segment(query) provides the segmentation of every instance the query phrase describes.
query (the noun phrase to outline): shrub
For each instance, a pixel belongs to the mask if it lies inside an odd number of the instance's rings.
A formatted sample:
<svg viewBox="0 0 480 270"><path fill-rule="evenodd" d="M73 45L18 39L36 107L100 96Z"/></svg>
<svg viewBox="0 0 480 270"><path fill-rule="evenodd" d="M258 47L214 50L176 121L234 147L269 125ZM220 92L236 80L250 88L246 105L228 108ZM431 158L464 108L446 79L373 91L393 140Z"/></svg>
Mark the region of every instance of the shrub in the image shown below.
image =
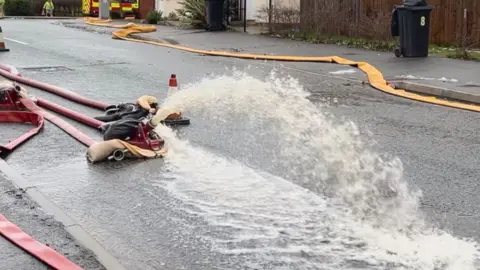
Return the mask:
<svg viewBox="0 0 480 270"><path fill-rule="evenodd" d="M448 52L446 57L467 60L476 60L476 61L480 60L480 52L472 50L475 48L479 48L480 44L473 39L474 33L469 34L462 32L457 36L457 40L454 44L456 48L453 52Z"/></svg>
<svg viewBox="0 0 480 270"><path fill-rule="evenodd" d="M33 16L34 14L33 8L33 4L31 0L6 0L4 6L4 11L7 16Z"/></svg>
<svg viewBox="0 0 480 270"><path fill-rule="evenodd" d="M182 8L176 10L177 14L182 18L190 22L190 24L201 27L205 25L206 25L205 0L184 0L181 4Z"/></svg>
<svg viewBox="0 0 480 270"><path fill-rule="evenodd" d="M367 50L380 51L393 51L397 46L396 41L380 40L358 37L339 36L327 35L320 34L315 32L311 32L299 31L297 29L293 29L288 32L280 35L287 38L304 41L311 43L320 44L332 44L354 48L362 48Z"/></svg>
<svg viewBox="0 0 480 270"><path fill-rule="evenodd" d="M168 16L167 15L167 20L170 21L179 21L179 19L178 15L174 12L170 12Z"/></svg>
<svg viewBox="0 0 480 270"><path fill-rule="evenodd" d="M147 23L152 24L157 24L158 22L163 20L162 12L156 11L150 11L147 15Z"/></svg>
<svg viewBox="0 0 480 270"><path fill-rule="evenodd" d="M286 6L281 4L277 4L270 9L269 7L265 6L261 8L258 13L257 18L261 21L274 24L298 24L300 21L300 8L298 5L294 5ZM271 21L268 20L271 15Z"/></svg>

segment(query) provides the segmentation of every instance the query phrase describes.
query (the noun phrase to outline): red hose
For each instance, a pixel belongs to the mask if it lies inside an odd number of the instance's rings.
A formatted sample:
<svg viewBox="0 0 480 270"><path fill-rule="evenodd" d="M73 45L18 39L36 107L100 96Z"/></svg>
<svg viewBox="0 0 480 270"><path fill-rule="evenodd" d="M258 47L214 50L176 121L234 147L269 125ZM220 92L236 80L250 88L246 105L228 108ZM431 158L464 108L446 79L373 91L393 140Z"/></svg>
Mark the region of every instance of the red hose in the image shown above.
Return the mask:
<svg viewBox="0 0 480 270"><path fill-rule="evenodd" d="M26 99L21 99L22 104L28 109L33 112L43 117L51 122L63 130L71 136L83 144L88 147L95 143L95 141L72 126L60 118L53 115L43 110L36 105L33 101Z"/></svg>
<svg viewBox="0 0 480 270"><path fill-rule="evenodd" d="M104 122L94 119L64 107L41 98L37 98L36 104L39 106L58 113L77 121L87 125L95 128L98 129L104 124Z"/></svg>
<svg viewBox="0 0 480 270"><path fill-rule="evenodd" d="M2 69L7 71L13 75L19 76L22 77L22 76L15 67L14 67L10 65L4 64L0 64L0 69Z"/></svg>
<svg viewBox="0 0 480 270"><path fill-rule="evenodd" d="M16 147L38 133L44 124L44 118L48 120L88 147L96 142L92 139L79 131L71 125L59 118L41 109L31 100L24 98L17 99L24 107L30 111L0 111L0 122L15 123L22 123L29 122L38 126L22 136L10 142L5 146L0 146L0 152L5 151L11 151ZM7 220L4 216L0 214L0 234L16 245L37 258L54 269L59 270L84 270L69 260L59 253L39 242L24 232L14 224ZM63 107L42 99L36 99L39 104L86 124L97 128L104 123L85 116ZM50 86L48 85L23 78L9 66L0 65L0 74L15 81L22 82L29 85L40 88L39 85L46 86ZM59 91L59 95L63 96L83 104L79 101L90 101L73 93L69 95L68 91L58 88L52 86L50 90L63 90L64 92ZM93 102L85 105L95 105L102 110L107 105ZM10 72L17 75L13 75Z"/></svg>
<svg viewBox="0 0 480 270"><path fill-rule="evenodd" d="M34 256L54 269L59 270L83 270L83 269L69 260L59 253L43 244L37 241L29 235L24 232L18 227L5 218L1 213L0 216L0 234L27 252Z"/></svg>
<svg viewBox="0 0 480 270"><path fill-rule="evenodd" d="M0 152L11 152L17 147L31 138L40 132L44 125L44 121L43 117L35 113L26 111L0 111L0 122L5 123L30 123L36 126L36 127L19 137L14 140L9 142L8 144L4 146L0 145Z"/></svg>
<svg viewBox="0 0 480 270"><path fill-rule="evenodd" d="M36 81L28 78L22 77L17 74L10 73L10 69L5 65L0 65L0 75L5 77L11 80L43 90L57 95L78 103L94 108L104 111L109 105L103 102L89 99L71 91L55 86L48 84Z"/></svg>

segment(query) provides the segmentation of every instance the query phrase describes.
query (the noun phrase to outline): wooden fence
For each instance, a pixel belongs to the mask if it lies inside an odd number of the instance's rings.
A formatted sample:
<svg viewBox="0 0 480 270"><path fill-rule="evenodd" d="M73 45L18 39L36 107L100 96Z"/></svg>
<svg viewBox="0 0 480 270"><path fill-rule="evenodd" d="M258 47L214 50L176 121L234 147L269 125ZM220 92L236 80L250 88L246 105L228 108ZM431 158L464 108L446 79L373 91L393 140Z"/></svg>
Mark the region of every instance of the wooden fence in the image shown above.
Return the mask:
<svg viewBox="0 0 480 270"><path fill-rule="evenodd" d="M371 36L372 32L378 32L375 36L386 39L390 32L391 14L394 5L400 4L401 0L300 0L300 23L303 29L308 29L336 34L349 35ZM480 46L480 0L427 0L429 4L436 6L431 14L430 31L430 38L432 43L441 44L456 44L459 42L466 42L471 45Z"/></svg>

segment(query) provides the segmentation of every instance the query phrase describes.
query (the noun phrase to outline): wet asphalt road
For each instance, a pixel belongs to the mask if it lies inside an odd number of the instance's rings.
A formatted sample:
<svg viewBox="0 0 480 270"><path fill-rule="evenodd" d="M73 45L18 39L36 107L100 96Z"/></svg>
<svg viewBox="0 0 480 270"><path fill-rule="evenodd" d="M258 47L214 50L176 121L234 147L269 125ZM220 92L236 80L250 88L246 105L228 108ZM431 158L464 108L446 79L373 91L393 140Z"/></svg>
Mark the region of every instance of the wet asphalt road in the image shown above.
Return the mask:
<svg viewBox="0 0 480 270"><path fill-rule="evenodd" d="M0 213L6 217L11 222L38 241L57 251L79 266L85 269L100 270L105 269L95 258L92 252L84 248L72 239L69 234L65 231L63 225L54 219L53 216L47 214L33 201L27 196L25 192L16 188L10 181L0 174ZM0 241L2 269L51 269L31 255L25 252L1 236ZM3 126L0 126L3 135Z"/></svg>
<svg viewBox="0 0 480 270"><path fill-rule="evenodd" d="M44 132L9 156L7 162L37 186L74 218L129 269L243 269L243 256L232 257L211 252L208 242L198 236L213 232L202 219L186 216L177 210L183 204L163 190L152 186L151 181L162 181L162 160L109 163L93 166L86 163L84 147L47 122ZM342 68L328 64L308 65L288 63L288 67L309 69L309 73L279 69L297 78L312 95L313 102L333 102L328 110L340 118L344 117L357 123L362 129L371 131L381 150L400 156L404 164L406 176L423 191L422 208L434 222L460 236L473 237L480 241L480 202L478 181L480 174L478 168L480 144L477 134L480 125L476 113L429 105L389 96L361 84L317 75ZM42 21L2 20L4 36L22 43L5 40L11 51L0 55L0 62L16 66L24 76L77 91L84 96L114 103L134 100L140 95L149 94L165 98L169 74L176 73L181 84L193 82L209 74L220 74L233 66L241 70L249 66L248 74L261 78L269 73L272 66L268 63L208 57L145 45L113 40L108 36L65 28ZM192 125L182 129L182 136L188 138L193 144L208 147L225 155L241 159L248 159L248 153L237 150L224 136L235 136L235 123L230 127L192 116ZM28 89L33 93L90 115L99 114L95 111L36 90ZM257 149L258 153L255 162L268 168L269 158L261 155L262 149ZM73 122L69 122L96 139L102 139L98 133ZM223 136L217 135L220 128Z"/></svg>

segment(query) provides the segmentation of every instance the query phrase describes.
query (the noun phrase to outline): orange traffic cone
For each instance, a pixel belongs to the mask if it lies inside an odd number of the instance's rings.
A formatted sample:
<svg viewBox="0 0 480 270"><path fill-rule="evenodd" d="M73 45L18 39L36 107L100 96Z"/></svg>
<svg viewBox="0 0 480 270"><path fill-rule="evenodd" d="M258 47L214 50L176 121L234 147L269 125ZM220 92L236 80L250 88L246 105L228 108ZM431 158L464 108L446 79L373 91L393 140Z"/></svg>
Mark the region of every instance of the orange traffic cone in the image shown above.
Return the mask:
<svg viewBox="0 0 480 270"><path fill-rule="evenodd" d="M0 52L7 52L10 50L6 48L4 41L2 28L0 26Z"/></svg>
<svg viewBox="0 0 480 270"><path fill-rule="evenodd" d="M177 90L178 88L178 84L176 76L176 74L171 74L171 76L169 82L169 86L167 96L169 97L174 94ZM177 119L182 118L182 113L180 112L176 113L173 113L168 116L167 119Z"/></svg>
<svg viewBox="0 0 480 270"><path fill-rule="evenodd" d="M170 96L177 91L178 85L177 79L175 74L172 74L169 81L169 87L167 95L168 97Z"/></svg>

